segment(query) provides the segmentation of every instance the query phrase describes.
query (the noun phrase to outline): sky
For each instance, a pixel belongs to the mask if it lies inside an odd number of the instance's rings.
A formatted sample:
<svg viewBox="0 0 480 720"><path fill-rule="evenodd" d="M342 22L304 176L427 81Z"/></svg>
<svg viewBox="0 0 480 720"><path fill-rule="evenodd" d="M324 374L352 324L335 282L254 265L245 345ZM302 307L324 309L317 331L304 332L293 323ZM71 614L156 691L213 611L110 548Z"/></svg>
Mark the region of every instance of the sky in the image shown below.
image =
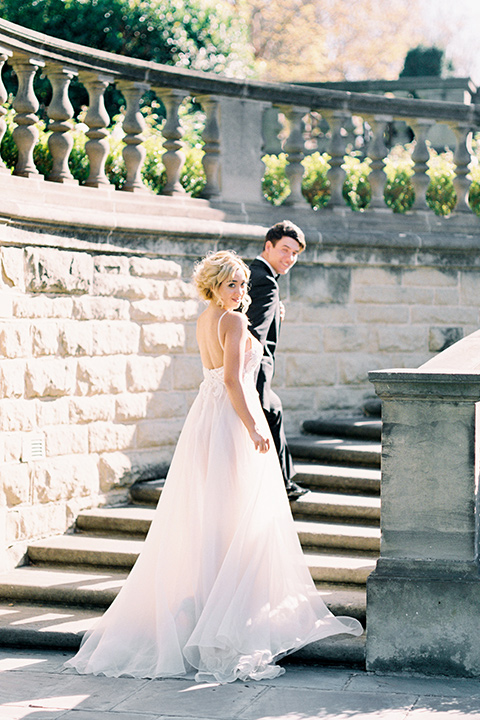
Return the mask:
<svg viewBox="0 0 480 720"><path fill-rule="evenodd" d="M455 76L470 76L479 87L480 85L480 0L422 0L432 43L436 43L440 46L446 47L446 55L454 61Z"/></svg>

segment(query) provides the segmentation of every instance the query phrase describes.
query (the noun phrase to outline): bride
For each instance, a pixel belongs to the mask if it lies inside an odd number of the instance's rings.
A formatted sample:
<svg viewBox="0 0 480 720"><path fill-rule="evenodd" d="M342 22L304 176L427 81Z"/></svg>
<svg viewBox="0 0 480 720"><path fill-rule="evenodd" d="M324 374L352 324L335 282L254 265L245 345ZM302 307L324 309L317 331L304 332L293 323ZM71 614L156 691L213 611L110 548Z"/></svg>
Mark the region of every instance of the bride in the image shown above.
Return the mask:
<svg viewBox="0 0 480 720"><path fill-rule="evenodd" d="M201 297L209 303L197 320L197 338L205 376L181 433L155 516L139 557L122 590L97 624L85 636L77 655L65 664L83 673L150 678L184 675L195 671L196 681L213 680L223 683L251 679L273 678L285 671L274 661L302 646L328 636L345 633L360 635L364 630L354 618L335 618L329 611L316 590L303 555L293 521L276 452L256 391L254 375L262 356L262 345L249 333L247 316L249 269L233 251L209 254L196 267L193 279Z"/></svg>

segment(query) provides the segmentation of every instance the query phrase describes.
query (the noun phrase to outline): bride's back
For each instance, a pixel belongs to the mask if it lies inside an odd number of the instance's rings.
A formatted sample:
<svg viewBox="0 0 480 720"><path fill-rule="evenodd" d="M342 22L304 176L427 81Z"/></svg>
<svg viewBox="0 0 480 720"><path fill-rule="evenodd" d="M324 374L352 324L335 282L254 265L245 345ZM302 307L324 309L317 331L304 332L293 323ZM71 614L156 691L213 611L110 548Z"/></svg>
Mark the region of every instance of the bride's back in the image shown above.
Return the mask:
<svg viewBox="0 0 480 720"><path fill-rule="evenodd" d="M209 307L198 317L196 333L197 341L203 366L209 369L217 368L222 366L224 361L224 353L220 341L219 325L222 314L212 313Z"/></svg>

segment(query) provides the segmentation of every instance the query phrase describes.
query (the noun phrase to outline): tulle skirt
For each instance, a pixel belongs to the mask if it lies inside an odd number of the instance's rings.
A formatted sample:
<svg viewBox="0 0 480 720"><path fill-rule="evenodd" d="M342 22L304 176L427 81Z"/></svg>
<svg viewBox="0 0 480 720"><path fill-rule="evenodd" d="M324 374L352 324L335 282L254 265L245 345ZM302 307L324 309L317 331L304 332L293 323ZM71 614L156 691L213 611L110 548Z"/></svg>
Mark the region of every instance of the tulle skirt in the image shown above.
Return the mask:
<svg viewBox="0 0 480 720"><path fill-rule="evenodd" d="M284 671L274 662L287 653L328 636L345 633L360 635L363 631L357 619L333 617L316 590L302 552L293 521L273 441L268 454L259 454L232 406L221 379L208 371L182 430L159 504L141 553L122 590L97 624L87 633L76 656L65 664L81 673L152 678L183 675L195 671L197 680L213 679L222 683L275 677ZM252 377L246 391L249 405L263 431L269 432Z"/></svg>

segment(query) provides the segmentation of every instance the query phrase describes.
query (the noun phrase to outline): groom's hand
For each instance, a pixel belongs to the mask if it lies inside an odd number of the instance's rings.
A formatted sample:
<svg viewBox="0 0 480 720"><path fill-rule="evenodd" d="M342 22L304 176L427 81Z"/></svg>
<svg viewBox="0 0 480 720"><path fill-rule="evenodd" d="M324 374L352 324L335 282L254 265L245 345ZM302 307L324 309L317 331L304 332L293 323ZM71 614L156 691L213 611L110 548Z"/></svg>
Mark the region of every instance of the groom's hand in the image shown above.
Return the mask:
<svg viewBox="0 0 480 720"><path fill-rule="evenodd" d="M283 321L285 317L285 307L282 301L281 303L281 300L279 305L280 307L280 319L283 323Z"/></svg>

